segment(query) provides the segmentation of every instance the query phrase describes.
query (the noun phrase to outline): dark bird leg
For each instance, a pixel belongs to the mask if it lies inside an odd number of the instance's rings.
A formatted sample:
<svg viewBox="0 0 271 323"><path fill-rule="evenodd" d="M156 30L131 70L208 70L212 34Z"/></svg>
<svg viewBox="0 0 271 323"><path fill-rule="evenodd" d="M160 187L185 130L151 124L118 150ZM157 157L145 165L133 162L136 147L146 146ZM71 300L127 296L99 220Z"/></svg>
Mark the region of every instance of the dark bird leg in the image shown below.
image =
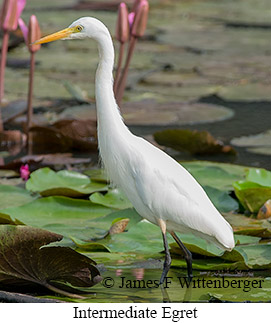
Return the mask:
<svg viewBox="0 0 271 323"><path fill-rule="evenodd" d="M171 231L170 233L175 240L178 245L181 249L182 251L187 264L188 277L189 281L190 282L191 282L193 277L192 268L192 255L191 253L184 245L175 233L176 232Z"/></svg>
<svg viewBox="0 0 271 323"><path fill-rule="evenodd" d="M164 220L160 219L157 220L157 221L160 228L161 228L163 239L165 254L165 259L164 263L163 270L160 280L160 285L163 284L164 281L170 268L171 262L171 258L168 245L166 234L166 224Z"/></svg>

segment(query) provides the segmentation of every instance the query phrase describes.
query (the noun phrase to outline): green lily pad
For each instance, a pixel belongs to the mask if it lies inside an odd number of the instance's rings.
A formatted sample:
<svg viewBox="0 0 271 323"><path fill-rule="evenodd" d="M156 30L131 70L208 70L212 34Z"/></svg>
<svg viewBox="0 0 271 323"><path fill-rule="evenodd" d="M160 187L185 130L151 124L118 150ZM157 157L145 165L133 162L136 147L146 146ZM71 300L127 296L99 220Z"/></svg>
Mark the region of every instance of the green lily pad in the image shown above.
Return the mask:
<svg viewBox="0 0 271 323"><path fill-rule="evenodd" d="M71 238L71 239L79 249L86 251L93 252L110 252L110 249L105 245L101 243L97 242L93 242L83 241L79 239L72 237Z"/></svg>
<svg viewBox="0 0 271 323"><path fill-rule="evenodd" d="M147 253L152 253L164 251L162 235L159 227L148 222L143 220L139 222L134 226L129 229L128 232L123 232L123 233L111 236L109 242L108 240L107 246L114 252L127 252L131 251ZM168 235L168 243L173 242L173 238Z"/></svg>
<svg viewBox="0 0 271 323"><path fill-rule="evenodd" d="M200 161L196 160L198 161L185 161L181 162L182 165L189 170L194 171L199 170L210 167L217 167L232 175L238 176L239 175L246 177L245 176L249 168L251 167L239 165L226 163L217 162L209 161Z"/></svg>
<svg viewBox="0 0 271 323"><path fill-rule="evenodd" d="M12 219L16 219L28 225L49 230L56 233L61 234L66 237L75 237L83 239L89 239L96 233L105 233L103 229L96 228L91 221L95 218L100 218L112 212L111 209L91 202L87 200L82 200L65 197L46 197L31 202L19 207L7 208L0 211L3 213L9 215ZM109 227L112 222L110 218Z"/></svg>
<svg viewBox="0 0 271 323"><path fill-rule="evenodd" d="M238 181L233 183L236 195L239 200L244 207L251 212L258 212L259 210L264 204L267 200L271 198L271 172L264 169L251 168L247 172L246 177L246 181Z"/></svg>
<svg viewBox="0 0 271 323"><path fill-rule="evenodd" d="M191 234L182 234L180 236L181 240L186 247L193 253L204 256L211 257L224 257L225 251L215 246L214 244L210 243L203 239L195 236ZM260 238L256 237L249 236L235 235L234 238L237 246L244 244L249 244L253 243L254 244L259 242ZM181 250L176 243L171 243L171 252L178 254L182 254ZM232 261L236 261L229 257L224 259ZM233 251L229 252L226 254L232 255ZM237 260L240 261L240 259Z"/></svg>
<svg viewBox="0 0 271 323"><path fill-rule="evenodd" d="M271 244L258 243L259 239L254 237L243 238L242 236L235 236L235 240L241 240L242 244L237 244L235 248L230 252L221 250L199 238L186 235L182 235L182 240L186 247L188 247L190 251L198 255L193 262L193 269L210 270L244 270L246 269L263 270L271 268ZM176 255L174 258L174 266L180 266L182 269L185 264L179 259L175 259ZM181 254L179 247L178 249L175 243L171 245L174 253ZM200 259L199 255L205 256L204 259Z"/></svg>
<svg viewBox="0 0 271 323"><path fill-rule="evenodd" d="M227 252L227 251L223 254L221 258L227 261L236 262L243 265L244 263L247 267L247 256L245 252L242 249L235 247L231 252Z"/></svg>
<svg viewBox="0 0 271 323"><path fill-rule="evenodd" d="M238 202L227 194L228 193L219 190L215 188L209 186L205 186L203 187L210 199L219 211L224 212L228 212L238 210L239 206Z"/></svg>
<svg viewBox="0 0 271 323"><path fill-rule="evenodd" d="M95 243L98 243L104 246L112 252L139 252L152 254L161 252L164 248L163 245L163 241L161 231L158 226L152 224L147 221L143 220L134 225L129 227L127 232L122 232L122 233L109 236L103 239L96 240ZM77 240L77 245L82 244L80 245L88 247L88 242L85 242ZM168 235L168 241L173 243L173 238Z"/></svg>
<svg viewBox="0 0 271 323"><path fill-rule="evenodd" d="M107 186L102 183L92 182L88 176L82 174L77 172L64 170L57 172L54 171L49 168L41 168L31 174L30 178L26 184L26 189L33 192L39 192L43 196L48 196L55 195L62 196L77 197L87 195L99 191L107 191Z"/></svg>
<svg viewBox="0 0 271 323"><path fill-rule="evenodd" d="M83 172L86 175L90 177L92 181L96 182L100 182L103 183L108 184L108 179L106 175L104 170L99 168L100 169L90 169Z"/></svg>
<svg viewBox="0 0 271 323"><path fill-rule="evenodd" d="M3 225L1 224L17 225L21 225L25 224L20 221L16 219L14 220L12 220L10 216L6 214L2 213L0 213L0 224Z"/></svg>
<svg viewBox="0 0 271 323"><path fill-rule="evenodd" d="M234 252L225 252L225 254L221 257L224 259L232 261L241 261L243 260L247 267L251 269L256 269L254 270L260 269L262 270L271 268L271 244L265 244L261 243L263 244L257 244L239 245L235 247Z"/></svg>
<svg viewBox="0 0 271 323"><path fill-rule="evenodd" d="M238 246L237 245L236 250L241 250L246 253L247 257L246 263L249 268L254 269L270 269L271 267L271 244L256 244L254 245Z"/></svg>
<svg viewBox="0 0 271 323"><path fill-rule="evenodd" d="M250 182L253 182L266 187L271 187L271 172L264 169L249 169L248 174L247 172L246 180Z"/></svg>
<svg viewBox="0 0 271 323"><path fill-rule="evenodd" d="M122 229L121 232L110 232L113 227L118 223L123 222L121 221L126 220L128 224L125 225L125 230L132 228L142 219L134 209L128 209L124 210L111 213L103 217L95 218L93 219L92 224L96 229L104 230L103 234L99 236L92 237L96 239L91 241L89 240L81 240L71 236L72 241L75 243L78 248L84 251L112 252L107 243L111 241L111 236L116 233L120 234L124 231Z"/></svg>
<svg viewBox="0 0 271 323"><path fill-rule="evenodd" d="M28 203L36 199L39 196L36 194L32 194L28 191L22 188L17 187L8 185L0 185L0 205L1 209L3 209L9 207L14 207L23 205Z"/></svg>
<svg viewBox="0 0 271 323"><path fill-rule="evenodd" d="M246 244L254 244L258 243L261 239L260 237L250 236L235 234L234 236L236 244L236 246Z"/></svg>
<svg viewBox="0 0 271 323"><path fill-rule="evenodd" d="M78 248L89 251L109 252L111 251L105 244L99 243L98 239L97 242L93 241L82 241L80 240L75 238L71 238ZM104 238L110 238L111 235L116 234L122 233L125 229L129 221L129 219L115 219L112 224L111 226L104 236ZM119 223L119 228L118 226Z"/></svg>
<svg viewBox="0 0 271 323"><path fill-rule="evenodd" d="M115 211L106 215L102 217L98 217L92 220L94 226L105 230L104 232L106 232L115 221L119 221L121 219L130 219L126 228L128 230L133 227L139 222L142 220L142 217L137 213L135 209L128 208L130 209Z"/></svg>
<svg viewBox="0 0 271 323"><path fill-rule="evenodd" d="M195 161L191 162L181 162L182 166L184 166L202 186L210 186L217 189L222 190L227 192L233 190L232 183L236 181L243 180L245 177L246 171L249 168L241 166L222 163L209 162L201 161Z"/></svg>
<svg viewBox="0 0 271 323"><path fill-rule="evenodd" d="M122 192L118 189L111 189L104 195L98 192L97 193L93 193L89 198L92 202L98 204L106 206L111 208L118 209L124 209L133 207L131 203Z"/></svg>
<svg viewBox="0 0 271 323"><path fill-rule="evenodd" d="M271 238L271 222L265 219L261 220L248 217L240 214L225 213L223 214L226 220L230 223L234 230L235 234L244 235L248 235L258 237L267 238Z"/></svg>
<svg viewBox="0 0 271 323"><path fill-rule="evenodd" d="M270 302L271 287L271 283L268 279L263 280L262 287L263 288L259 288L259 283L256 283L258 288L252 288L253 278L246 277L247 287L238 288L226 288L218 290L212 289L214 290L208 292L209 299L213 302L242 302ZM234 281L235 285L238 284L239 279L244 281L243 277L238 279L229 278L230 281Z"/></svg>
<svg viewBox="0 0 271 323"><path fill-rule="evenodd" d="M211 257L215 257L223 255L224 251L213 244L209 243L205 240L200 238L193 235L185 234L181 234L183 235L180 235L181 240L186 247L193 253L205 256ZM182 254L181 250L175 242L170 245L171 249L172 252L178 254Z"/></svg>
<svg viewBox="0 0 271 323"><path fill-rule="evenodd" d="M67 238L71 237L77 239L86 240L99 239L107 233L111 226L113 221L117 219L130 219L126 229L128 230L143 219L134 209L128 209L112 212L112 209L98 204L95 204L88 200L83 200L64 197L48 197L39 199L20 207L8 208L0 211L5 215L4 221L7 216L32 226L42 228L61 234Z"/></svg>
<svg viewBox="0 0 271 323"><path fill-rule="evenodd" d="M231 197L226 193L233 190L232 183L244 179L249 168L244 166L234 165L224 163L220 163L201 161L196 161L194 162L181 162L182 166L184 166L195 178L203 187L211 200L220 211L225 212L236 210L238 209L238 204L236 200Z"/></svg>
<svg viewBox="0 0 271 323"><path fill-rule="evenodd" d="M233 185L236 196L243 206L246 209L253 213L255 213L259 211L259 210L264 204L267 200L271 198L271 187L265 187L253 182L245 181L234 182Z"/></svg>

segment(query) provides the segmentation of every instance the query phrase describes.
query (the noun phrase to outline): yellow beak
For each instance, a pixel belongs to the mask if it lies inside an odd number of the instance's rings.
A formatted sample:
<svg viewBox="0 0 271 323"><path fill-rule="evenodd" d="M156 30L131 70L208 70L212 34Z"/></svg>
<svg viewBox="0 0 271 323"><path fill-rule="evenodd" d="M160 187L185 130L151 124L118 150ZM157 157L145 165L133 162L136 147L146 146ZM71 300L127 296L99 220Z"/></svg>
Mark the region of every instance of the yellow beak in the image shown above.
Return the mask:
<svg viewBox="0 0 271 323"><path fill-rule="evenodd" d="M72 33L76 32L75 27L70 27L72 28L67 28L60 31L47 36L41 38L33 43L34 45L46 43L62 39L69 37Z"/></svg>

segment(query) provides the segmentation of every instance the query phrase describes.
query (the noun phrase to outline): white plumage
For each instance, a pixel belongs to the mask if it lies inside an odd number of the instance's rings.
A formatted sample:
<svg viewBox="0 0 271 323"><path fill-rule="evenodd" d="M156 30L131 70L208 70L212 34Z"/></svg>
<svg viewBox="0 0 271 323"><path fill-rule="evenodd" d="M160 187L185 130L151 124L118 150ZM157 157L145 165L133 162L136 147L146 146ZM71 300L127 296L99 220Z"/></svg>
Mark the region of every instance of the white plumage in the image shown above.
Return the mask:
<svg viewBox="0 0 271 323"><path fill-rule="evenodd" d="M70 25L70 27L58 33L42 38L39 43L46 42L62 38L68 39L89 37L97 40L100 60L96 75L96 99L98 126L98 139L100 154L106 170L111 181L121 188L141 216L160 226L162 231L165 245L166 257L163 274L161 279L162 283L169 268L170 256L167 250L165 232L166 228L172 235L176 231L182 233L192 233L214 243L224 250L231 250L235 246L232 228L214 206L202 188L187 170L165 153L145 140L132 134L124 124L115 100L113 90L113 78L112 73L114 62L114 50L112 40L108 30L100 21L94 18L86 17L79 19ZM187 260L190 255L185 255Z"/></svg>

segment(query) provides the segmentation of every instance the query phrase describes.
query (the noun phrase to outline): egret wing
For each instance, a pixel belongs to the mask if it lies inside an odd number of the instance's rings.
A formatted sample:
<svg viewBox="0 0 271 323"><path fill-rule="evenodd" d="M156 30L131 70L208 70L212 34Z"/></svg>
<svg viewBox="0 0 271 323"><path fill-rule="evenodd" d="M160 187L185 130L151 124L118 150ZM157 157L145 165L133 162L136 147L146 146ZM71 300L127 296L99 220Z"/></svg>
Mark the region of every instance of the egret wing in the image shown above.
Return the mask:
<svg viewBox="0 0 271 323"><path fill-rule="evenodd" d="M220 221L225 222L224 219L215 208L202 188L189 172L173 159L160 150L142 139L141 144L141 154L138 153L132 164L131 162L134 183L138 194L147 209L154 217L158 217L180 226L194 230L203 232L208 235L214 235L215 229L215 224Z"/></svg>

